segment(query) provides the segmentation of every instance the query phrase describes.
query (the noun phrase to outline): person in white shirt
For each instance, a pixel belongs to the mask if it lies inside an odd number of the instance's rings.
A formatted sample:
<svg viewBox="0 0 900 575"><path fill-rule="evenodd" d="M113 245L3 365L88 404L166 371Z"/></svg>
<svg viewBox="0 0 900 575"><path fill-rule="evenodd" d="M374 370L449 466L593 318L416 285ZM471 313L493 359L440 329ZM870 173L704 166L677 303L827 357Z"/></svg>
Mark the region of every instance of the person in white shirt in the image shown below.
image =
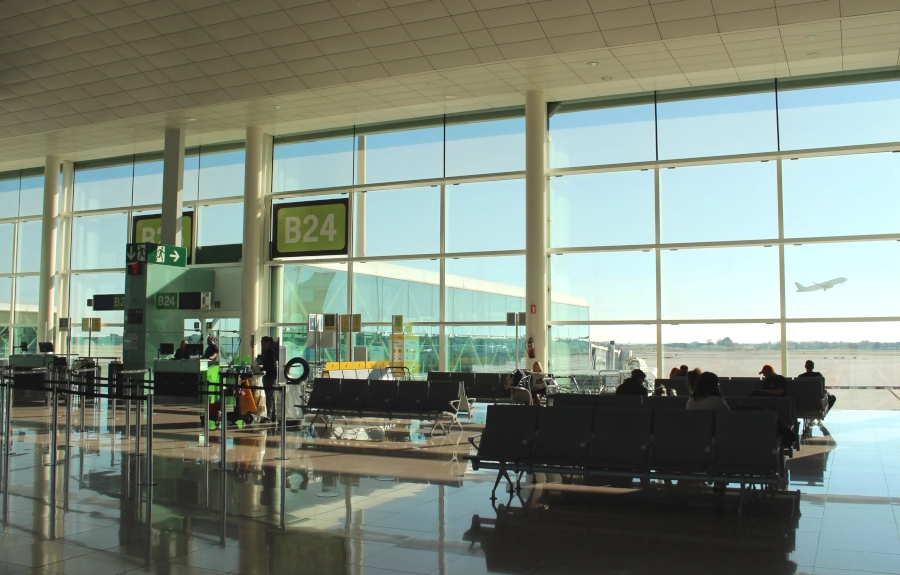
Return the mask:
<svg viewBox="0 0 900 575"><path fill-rule="evenodd" d="M726 410L730 409L727 403L722 396L717 375L711 372L703 372L700 376L689 400L686 405L686 409L691 410Z"/></svg>

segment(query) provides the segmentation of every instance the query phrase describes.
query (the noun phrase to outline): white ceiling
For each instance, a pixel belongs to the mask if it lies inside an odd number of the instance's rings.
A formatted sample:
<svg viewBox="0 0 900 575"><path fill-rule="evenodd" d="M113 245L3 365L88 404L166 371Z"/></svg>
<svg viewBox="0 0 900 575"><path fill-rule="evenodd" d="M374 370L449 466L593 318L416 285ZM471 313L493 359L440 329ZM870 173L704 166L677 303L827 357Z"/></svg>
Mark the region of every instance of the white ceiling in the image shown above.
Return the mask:
<svg viewBox="0 0 900 575"><path fill-rule="evenodd" d="M41 164L46 153L81 159L160 149L165 125L184 124L190 145L242 138L247 125L261 125L276 134L522 104L524 91L542 88L550 101L851 70L897 66L900 53L900 0L257 0L1 0L0 5L0 170Z"/></svg>

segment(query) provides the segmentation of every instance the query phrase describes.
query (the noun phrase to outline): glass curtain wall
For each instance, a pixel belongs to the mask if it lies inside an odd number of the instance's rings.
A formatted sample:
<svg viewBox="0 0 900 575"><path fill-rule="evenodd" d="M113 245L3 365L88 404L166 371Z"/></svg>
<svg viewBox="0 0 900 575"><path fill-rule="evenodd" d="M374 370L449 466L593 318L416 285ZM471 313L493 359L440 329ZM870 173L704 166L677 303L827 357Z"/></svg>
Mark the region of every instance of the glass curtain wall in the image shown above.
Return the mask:
<svg viewBox="0 0 900 575"><path fill-rule="evenodd" d="M346 130L275 139L273 191L276 204L347 197L352 207L350 257L289 258L276 261L280 286L271 325L273 335L280 335L290 353L315 359L317 351L306 327L309 313L360 313L363 331L324 342L318 358L350 360L350 347L365 347L368 360L390 360L392 315L404 316L402 339L404 363L416 376L447 368L462 371L507 371L515 366L515 328L506 328L506 311L525 311L524 212L524 109L441 117L383 126L361 126Z"/></svg>
<svg viewBox="0 0 900 575"><path fill-rule="evenodd" d="M550 319L550 370L587 375L599 369L638 366L635 356L661 378L683 363L729 376L754 376L766 362L794 377L802 372L805 359L813 359L829 385L900 385L900 309L891 293L893 264L900 255L900 155L891 152L900 150L900 82L889 75L860 74L829 79L795 80L660 93L655 96L563 103L550 118L550 270L552 299L579 298L587 303L581 318L554 303Z"/></svg>
<svg viewBox="0 0 900 575"><path fill-rule="evenodd" d="M24 350L29 353L37 352L38 280L40 258L43 196L43 168L0 173L0 357L7 357L14 349L18 353Z"/></svg>
<svg viewBox="0 0 900 575"><path fill-rule="evenodd" d="M124 320L122 312L93 312L85 303L96 294L124 292L125 244L134 241L160 243L159 221L151 218L161 215L163 162L161 153L139 155L76 163L71 211L71 278L69 290L70 314L73 320L72 353L100 355L121 356ZM189 264L237 264L241 258L244 155L242 143L187 148L183 193L184 211L191 214L190 222L185 223L184 245L189 249ZM82 333L80 320L86 317L100 317L104 327L100 332Z"/></svg>

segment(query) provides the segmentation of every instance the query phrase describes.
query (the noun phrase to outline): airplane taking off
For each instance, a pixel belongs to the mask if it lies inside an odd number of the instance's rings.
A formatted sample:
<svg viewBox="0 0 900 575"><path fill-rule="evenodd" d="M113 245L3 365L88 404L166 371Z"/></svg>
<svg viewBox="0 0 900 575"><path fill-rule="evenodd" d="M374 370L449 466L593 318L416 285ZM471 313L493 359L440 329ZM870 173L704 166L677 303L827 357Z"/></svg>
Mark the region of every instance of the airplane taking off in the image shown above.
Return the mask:
<svg viewBox="0 0 900 575"><path fill-rule="evenodd" d="M820 283L814 282L814 284L810 286L804 286L797 282L794 283L797 288L796 292L809 292L819 290L827 290L843 283L847 281L847 278L841 277Z"/></svg>

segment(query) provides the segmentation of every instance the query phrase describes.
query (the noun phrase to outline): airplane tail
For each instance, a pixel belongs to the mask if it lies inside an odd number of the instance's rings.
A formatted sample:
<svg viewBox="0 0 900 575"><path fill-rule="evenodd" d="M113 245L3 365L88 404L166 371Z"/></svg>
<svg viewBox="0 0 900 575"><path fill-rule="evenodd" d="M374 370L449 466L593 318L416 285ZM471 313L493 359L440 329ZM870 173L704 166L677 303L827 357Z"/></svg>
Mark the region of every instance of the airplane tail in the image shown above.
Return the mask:
<svg viewBox="0 0 900 575"><path fill-rule="evenodd" d="M806 288L803 286L799 283L798 282L794 282L796 287L797 287L798 291L801 291Z"/></svg>

